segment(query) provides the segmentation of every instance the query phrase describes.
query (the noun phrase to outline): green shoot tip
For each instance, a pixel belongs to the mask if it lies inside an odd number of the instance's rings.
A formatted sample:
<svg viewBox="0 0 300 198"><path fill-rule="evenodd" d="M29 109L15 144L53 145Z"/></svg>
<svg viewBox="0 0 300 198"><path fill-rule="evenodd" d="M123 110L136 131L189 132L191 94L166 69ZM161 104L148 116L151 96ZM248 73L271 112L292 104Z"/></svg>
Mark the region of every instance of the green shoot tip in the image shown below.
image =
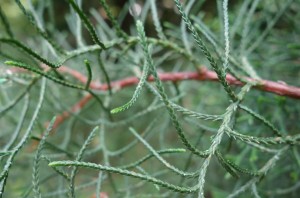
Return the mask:
<svg viewBox="0 0 300 198"><path fill-rule="evenodd" d="M55 162L51 162L47 165L51 167L56 166L56 163Z"/></svg>
<svg viewBox="0 0 300 198"><path fill-rule="evenodd" d="M114 108L116 109L112 109L111 112L110 110L111 114L115 114L121 111L121 109L119 108Z"/></svg>
<svg viewBox="0 0 300 198"><path fill-rule="evenodd" d="M13 61L5 61L4 63L7 65L14 65L16 63Z"/></svg>

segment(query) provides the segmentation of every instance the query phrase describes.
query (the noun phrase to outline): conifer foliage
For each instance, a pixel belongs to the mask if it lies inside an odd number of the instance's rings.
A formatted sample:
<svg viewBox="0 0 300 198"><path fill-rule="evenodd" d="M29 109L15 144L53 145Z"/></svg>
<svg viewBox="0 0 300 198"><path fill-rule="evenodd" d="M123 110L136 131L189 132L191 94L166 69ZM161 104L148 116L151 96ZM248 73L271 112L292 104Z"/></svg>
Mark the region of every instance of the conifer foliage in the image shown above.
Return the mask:
<svg viewBox="0 0 300 198"><path fill-rule="evenodd" d="M209 1L152 0L140 1L136 0L122 1L96 0L34 1L9 0L0 2L0 174L0 197L184 197L297 197L300 187L300 146L300 58L300 2L295 0L278 1L272 0L262 1L258 0L232 1L225 0Z"/></svg>

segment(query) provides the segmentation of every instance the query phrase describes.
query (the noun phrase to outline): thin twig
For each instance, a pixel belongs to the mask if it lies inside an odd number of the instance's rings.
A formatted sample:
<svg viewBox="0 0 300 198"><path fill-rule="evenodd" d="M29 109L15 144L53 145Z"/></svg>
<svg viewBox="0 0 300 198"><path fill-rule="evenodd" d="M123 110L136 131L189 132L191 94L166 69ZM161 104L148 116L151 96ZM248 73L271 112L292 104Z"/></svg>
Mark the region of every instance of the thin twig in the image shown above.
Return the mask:
<svg viewBox="0 0 300 198"><path fill-rule="evenodd" d="M276 82L267 80L263 80L246 77L246 80L255 84L254 88L260 89L260 90L273 93L291 98L300 99L300 88L298 87L292 86L280 81ZM163 73L159 73L159 76L162 81L171 81L173 82L186 80L209 81L218 81L217 74L213 71L209 70L205 67L201 67L198 72L177 72ZM119 80L111 82L111 86L114 90L118 90L125 87L137 84L140 80L136 77L130 77ZM62 66L59 71L68 73L83 83L86 83L87 77L77 71L64 66ZM108 84L102 84L98 82L91 82L90 88L95 90L99 90L104 91L108 90ZM231 75L227 73L226 79L230 85L244 86L244 84ZM151 83L154 79L151 75L148 79Z"/></svg>
<svg viewBox="0 0 300 198"><path fill-rule="evenodd" d="M292 86L280 81L281 82L277 82L266 80L256 79L248 77L245 77L245 80L255 84L254 88L264 91L273 93L279 95L288 97L296 99L300 99L300 88L298 87ZM174 82L186 80L205 81L218 81L217 74L203 66L198 71L194 72L168 72L158 74L161 81L170 81ZM92 97L90 94L85 96L68 111L63 112L62 114L58 116L54 125L52 129L55 129L69 117L72 113L76 113L86 105ZM110 85L112 89L116 91L121 89L127 87L137 84L139 82L139 78L135 77L129 77L116 81L112 81ZM79 72L66 66L61 66L58 71L69 74L84 84L86 84L88 78L86 76ZM108 84L103 84L93 80L90 84L90 89L94 90L103 91L107 91L109 88ZM227 82L231 85L242 86L245 84L229 74L227 74L226 77ZM17 68L11 68L11 72L21 72L25 70ZM152 82L154 80L153 76L149 76L148 81Z"/></svg>

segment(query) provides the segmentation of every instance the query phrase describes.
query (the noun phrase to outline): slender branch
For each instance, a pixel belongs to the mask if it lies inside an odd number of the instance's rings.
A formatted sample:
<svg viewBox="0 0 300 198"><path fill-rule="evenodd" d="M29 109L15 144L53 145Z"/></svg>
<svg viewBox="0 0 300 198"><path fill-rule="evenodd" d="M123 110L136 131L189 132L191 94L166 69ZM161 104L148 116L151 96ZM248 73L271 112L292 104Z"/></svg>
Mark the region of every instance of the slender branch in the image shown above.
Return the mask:
<svg viewBox="0 0 300 198"><path fill-rule="evenodd" d="M267 80L263 80L246 77L246 80L255 84L254 88L267 92L296 99L300 99L300 88L294 86L288 85L283 82L276 82ZM199 71L193 72L182 72L160 73L158 74L161 81L170 81L174 82L186 80L205 81L218 81L217 74L213 71L209 70L205 67L200 67ZM66 111L57 117L56 121L53 127L54 130L56 128L73 113L77 112L87 104L92 97L90 94L88 94L72 107L70 111ZM130 77L111 82L110 86L114 91L119 90L123 88L137 84L139 82L139 78L135 77ZM88 79L86 76L75 70L65 66L61 66L58 71L69 74L84 84L86 84ZM90 89L102 91L107 91L109 88L108 84L103 84L99 82L95 81L91 81L90 85ZM227 74L226 77L227 82L231 85L242 86L245 84L229 74ZM11 72L21 72L25 70L17 68L11 68ZM154 81L153 75L148 78L150 82Z"/></svg>
<svg viewBox="0 0 300 198"><path fill-rule="evenodd" d="M292 86L280 81L276 82L267 80L262 80L250 78L246 77L245 79L250 82L255 83L254 87L263 91L274 93L280 95L297 99L300 99L300 88L298 87ZM163 73L159 73L159 76L162 81L170 81L174 82L186 80L207 81L218 81L217 74L213 71L209 70L205 67L201 67L198 72L181 72ZM136 77L130 77L115 81L111 82L111 87L116 90L121 89L125 87L137 84L140 80ZM83 83L86 83L87 77L77 71L71 69L63 66L57 70L68 73ZM96 82L91 82L90 87L91 89L104 91L108 90L108 84L103 84ZM230 74L226 74L226 79L230 85L234 85L241 86L245 84L238 80ZM148 79L148 81L154 81L154 79L151 75Z"/></svg>

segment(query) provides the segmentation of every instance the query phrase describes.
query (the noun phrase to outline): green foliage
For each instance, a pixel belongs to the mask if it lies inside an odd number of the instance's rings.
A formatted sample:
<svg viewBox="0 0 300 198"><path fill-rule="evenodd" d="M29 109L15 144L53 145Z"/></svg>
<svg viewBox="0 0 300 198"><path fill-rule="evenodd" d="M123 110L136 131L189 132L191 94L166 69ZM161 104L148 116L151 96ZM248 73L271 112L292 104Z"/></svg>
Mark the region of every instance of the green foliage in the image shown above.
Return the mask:
<svg viewBox="0 0 300 198"><path fill-rule="evenodd" d="M150 63L148 62L146 62L143 70L143 74L137 86L132 98L129 102L122 106L114 109L110 112L113 113L117 113L125 110L131 107L136 101L141 92L142 88L146 81L148 77L149 68ZM149 54L147 50L148 47L146 39L144 30L141 21L137 21L137 29L142 47L145 55Z"/></svg>
<svg viewBox="0 0 300 198"><path fill-rule="evenodd" d="M39 167L41 158L42 150L44 146L46 139L49 135L49 134L52 129L54 122L56 118L54 117L50 122L49 126L48 126L46 131L43 137L40 142L38 147L37 150L34 160L33 171L33 179L32 184L33 182L33 188L35 195L35 197L41 197L41 194L39 186Z"/></svg>
<svg viewBox="0 0 300 198"><path fill-rule="evenodd" d="M0 123L0 197L114 197L297 197L300 189L299 181L300 107L298 100L287 97L265 92L262 79L277 81L282 85L289 84L300 86L299 52L300 34L300 2L295 0L241 1L155 1L119 1L97 0L91 1L73 0L59 1L7 0L0 3ZM217 82L204 82L206 68L212 68L211 75L216 76ZM200 74L197 79L190 77L187 73ZM16 16L9 12L11 8L17 9ZM229 78L227 74L239 79L239 83ZM181 80L171 78L170 75L180 75ZM20 24L27 24L29 31L25 31Z"/></svg>

